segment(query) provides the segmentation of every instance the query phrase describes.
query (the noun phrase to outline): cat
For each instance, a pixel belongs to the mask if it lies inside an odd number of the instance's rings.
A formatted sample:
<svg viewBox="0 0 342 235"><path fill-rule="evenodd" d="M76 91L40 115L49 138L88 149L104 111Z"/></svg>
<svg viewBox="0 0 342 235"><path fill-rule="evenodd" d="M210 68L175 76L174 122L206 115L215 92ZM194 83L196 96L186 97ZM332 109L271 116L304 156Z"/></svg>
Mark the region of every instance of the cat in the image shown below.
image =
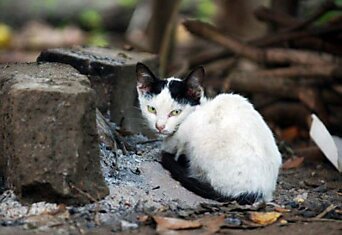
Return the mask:
<svg viewBox="0 0 342 235"><path fill-rule="evenodd" d="M272 132L261 116L247 99L237 94L220 94L211 99L205 97L203 89L200 84L206 74L203 67L196 68L183 79L171 77L167 79L160 79L155 76L148 67L141 63L136 64L137 87L138 97L142 114L151 129L163 138L162 149L163 153L162 162L163 166L169 170L174 178L178 180L190 190L202 196L220 201L228 201L235 200L242 204L271 201L275 189L281 161L281 155L278 149Z"/></svg>

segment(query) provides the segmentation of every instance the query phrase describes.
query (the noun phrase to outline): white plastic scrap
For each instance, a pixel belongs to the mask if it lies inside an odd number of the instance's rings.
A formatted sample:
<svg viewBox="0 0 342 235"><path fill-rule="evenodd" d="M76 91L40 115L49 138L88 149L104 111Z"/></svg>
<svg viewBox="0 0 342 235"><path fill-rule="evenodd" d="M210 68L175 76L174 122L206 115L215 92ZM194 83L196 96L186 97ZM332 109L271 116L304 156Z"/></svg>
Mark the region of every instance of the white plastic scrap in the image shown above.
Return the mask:
<svg viewBox="0 0 342 235"><path fill-rule="evenodd" d="M334 136L331 135L325 126L322 122L316 115L312 114L311 116L312 118L312 122L310 130L310 136L323 153L328 159L336 168L341 174L342 172L342 140L340 137Z"/></svg>

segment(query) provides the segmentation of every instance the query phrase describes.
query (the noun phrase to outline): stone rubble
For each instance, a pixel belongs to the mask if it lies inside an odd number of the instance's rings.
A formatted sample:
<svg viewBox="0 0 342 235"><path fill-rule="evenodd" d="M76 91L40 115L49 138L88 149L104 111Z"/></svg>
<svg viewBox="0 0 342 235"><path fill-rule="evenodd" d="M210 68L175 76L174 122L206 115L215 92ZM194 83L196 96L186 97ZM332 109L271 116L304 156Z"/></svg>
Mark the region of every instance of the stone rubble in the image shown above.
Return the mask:
<svg viewBox="0 0 342 235"><path fill-rule="evenodd" d="M53 63L42 64L32 63L30 64L17 64L3 65L0 72L0 173L6 180L6 185L15 191L16 195L22 200L29 202L35 202L43 200L50 201L56 201L69 204L76 204L89 203L91 199L80 192L85 192L93 198L102 198L108 194L108 189L104 182L101 172L96 124L96 117L95 94L86 76L79 74L72 66Z"/></svg>

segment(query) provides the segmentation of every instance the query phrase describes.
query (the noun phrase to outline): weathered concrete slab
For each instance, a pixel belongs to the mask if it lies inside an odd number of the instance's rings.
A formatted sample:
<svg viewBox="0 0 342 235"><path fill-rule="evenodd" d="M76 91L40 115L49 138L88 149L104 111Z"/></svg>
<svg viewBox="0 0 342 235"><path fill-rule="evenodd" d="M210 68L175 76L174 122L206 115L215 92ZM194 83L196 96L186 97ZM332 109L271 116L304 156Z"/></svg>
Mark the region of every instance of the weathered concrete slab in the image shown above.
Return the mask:
<svg viewBox="0 0 342 235"><path fill-rule="evenodd" d="M108 194L108 189L104 182L100 168L99 158L98 137L96 127L96 108L94 96L94 92L90 87L89 80L70 66L54 63L34 64L15 64L2 66L0 74L0 170L5 176L6 182L9 187L14 189L18 196L27 201L36 201L40 200L53 201L61 201L65 203L85 203L92 200L82 192L83 191L94 198L101 198Z"/></svg>
<svg viewBox="0 0 342 235"><path fill-rule="evenodd" d="M143 128L141 114L137 108L138 104L137 101L135 67L137 62L143 62L153 69L157 69L157 56L152 54L137 52L129 52L120 50L103 48L85 48L77 47L70 49L49 49L41 53L37 60L42 61L56 62L69 64L90 78L91 83L97 94L97 105L101 112L106 113L109 109L111 120L125 128L132 131L141 131L145 133L147 131Z"/></svg>

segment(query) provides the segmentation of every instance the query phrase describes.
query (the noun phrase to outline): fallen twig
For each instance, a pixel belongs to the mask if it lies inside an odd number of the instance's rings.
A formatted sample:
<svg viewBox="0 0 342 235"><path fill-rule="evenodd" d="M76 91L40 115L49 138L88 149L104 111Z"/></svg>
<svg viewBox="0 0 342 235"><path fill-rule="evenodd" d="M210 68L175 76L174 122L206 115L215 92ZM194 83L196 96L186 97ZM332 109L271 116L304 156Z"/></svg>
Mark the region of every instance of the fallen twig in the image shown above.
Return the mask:
<svg viewBox="0 0 342 235"><path fill-rule="evenodd" d="M188 20L183 23L188 30L192 33L203 38L214 42L239 55L260 63L289 63L310 64L312 65L317 64L324 65L334 63L339 63L340 59L328 54L319 54L314 52L308 51L288 49L278 48L274 48L262 49L251 46L245 43L239 41L228 35L224 35L215 27L207 23L202 22L197 20Z"/></svg>
<svg viewBox="0 0 342 235"><path fill-rule="evenodd" d="M95 203L95 208L94 221L96 225L100 225L99 216L99 204L97 199L96 199L88 193L79 188L75 185L72 183L70 182L68 183L71 188L75 190L80 194L84 196L89 200L94 203Z"/></svg>
<svg viewBox="0 0 342 235"><path fill-rule="evenodd" d="M137 142L137 144L143 144L141 145L146 144L157 142L163 141L162 140L162 139L151 139L149 140Z"/></svg>
<svg viewBox="0 0 342 235"><path fill-rule="evenodd" d="M224 91L233 90L243 91L255 93L262 93L272 95L278 97L291 98L299 100L307 106L312 110L318 113L321 119L326 123L328 123L328 117L326 109L320 97L318 90L311 86L298 86L298 83L294 81L286 79L272 79L256 76L251 73L232 73L223 83Z"/></svg>
<svg viewBox="0 0 342 235"><path fill-rule="evenodd" d="M300 23L303 22L297 19L283 12L277 11L275 11L264 6L259 6L254 12L254 14L259 20L269 22L283 27L287 27L295 25Z"/></svg>
<svg viewBox="0 0 342 235"><path fill-rule="evenodd" d="M336 206L332 204L329 206L322 212L315 217L315 219L320 219L322 218L327 214L336 208Z"/></svg>
<svg viewBox="0 0 342 235"><path fill-rule="evenodd" d="M267 35L255 40L253 40L252 45L261 46L267 46L274 45L286 42L288 43L291 42L295 46L301 48L307 48L326 52L337 55L342 55L342 46L338 44L327 41L317 37L324 34L328 34L341 31L341 24L333 24L328 26L320 27L315 27L307 29L304 31L289 31L277 32L277 34ZM257 9L254 13L258 19L264 21L272 23L277 25L281 27L286 27L288 28L302 23L303 21L300 20L282 12L275 11L271 9L262 6Z"/></svg>
<svg viewBox="0 0 342 235"><path fill-rule="evenodd" d="M96 199L88 193L79 188L75 185L72 183L70 182L68 183L71 188L75 190L80 194L87 198L89 201L93 202L97 202L98 200Z"/></svg>
<svg viewBox="0 0 342 235"><path fill-rule="evenodd" d="M284 68L271 69L265 70L261 70L254 72L255 77L256 76L267 77L271 77L292 78L297 77L304 78L302 77L309 78L315 77L336 78L334 77L342 79L342 69L340 66L332 65L327 65L325 66L320 67L312 66L295 66Z"/></svg>
<svg viewBox="0 0 342 235"><path fill-rule="evenodd" d="M310 17L303 21L285 29L283 30L286 31L293 31L298 30L304 28L312 23L323 15L328 11L336 9L337 7L334 0L326 0L328 1L324 1L322 4Z"/></svg>
<svg viewBox="0 0 342 235"><path fill-rule="evenodd" d="M229 89L248 92L255 93L261 93L273 95L277 97L291 98L298 99L299 94L302 90L308 88L303 88L298 86L298 84L294 81L286 79L271 79L258 76L253 76L253 73L232 73L224 80L223 85L226 93Z"/></svg>
<svg viewBox="0 0 342 235"><path fill-rule="evenodd" d="M232 55L233 54L225 49L219 48L221 49L218 49L206 50L197 54L190 58L189 59L189 66L192 67L204 64L209 63L218 59L221 59L226 57L230 55Z"/></svg>
<svg viewBox="0 0 342 235"><path fill-rule="evenodd" d="M325 159L325 157L320 149L316 146L311 146L307 147L294 149L294 151L296 154L297 155L305 158L307 162L308 161L312 161L316 160L317 161L321 161Z"/></svg>
<svg viewBox="0 0 342 235"><path fill-rule="evenodd" d="M342 223L342 220L331 219L317 218L291 218L289 219L285 219L289 222L331 222Z"/></svg>
<svg viewBox="0 0 342 235"><path fill-rule="evenodd" d="M268 35L262 37L258 39L252 41L251 45L262 46L273 45L285 42L304 39L310 39L311 41L315 40L316 43L320 42L319 43L328 45L331 47L339 48L338 45L332 44L322 40L316 36L329 35L334 34L340 32L341 32L342 28L341 24L336 26L334 25L332 26L328 26L312 28L309 29L304 31L286 32L277 32L276 34Z"/></svg>
<svg viewBox="0 0 342 235"><path fill-rule="evenodd" d="M206 73L208 76L209 77L221 77L227 75L229 70L233 68L237 63L237 59L233 57L234 58L227 58L214 61L208 64L207 63L205 67L206 69Z"/></svg>
<svg viewBox="0 0 342 235"><path fill-rule="evenodd" d="M308 130L309 126L307 120L309 118L310 118L311 113L309 109L304 105L298 102L277 102L261 108L260 107L260 111L265 118L265 119L273 122L279 124L283 124L292 123L292 124L307 128ZM300 154L297 155L301 156Z"/></svg>

